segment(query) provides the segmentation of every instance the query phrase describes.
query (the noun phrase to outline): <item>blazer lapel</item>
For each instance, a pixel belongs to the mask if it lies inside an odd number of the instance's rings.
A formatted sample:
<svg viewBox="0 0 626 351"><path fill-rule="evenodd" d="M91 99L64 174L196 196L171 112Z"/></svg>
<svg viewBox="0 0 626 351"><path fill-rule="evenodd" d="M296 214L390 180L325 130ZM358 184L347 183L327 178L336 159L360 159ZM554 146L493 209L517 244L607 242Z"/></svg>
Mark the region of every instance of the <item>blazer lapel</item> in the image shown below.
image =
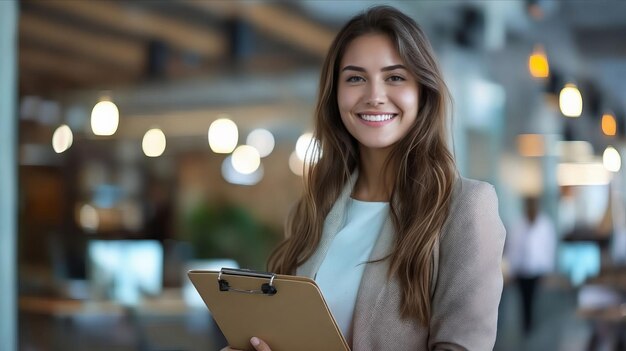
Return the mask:
<svg viewBox="0 0 626 351"><path fill-rule="evenodd" d="M367 264L362 277L356 301L352 330L353 340L352 344L355 350L368 348L365 344L370 328L375 320L376 307L383 296L385 296L384 292L388 285L387 279L389 266L389 258L379 262ZM393 242L395 237L395 232L391 216L388 216L384 224L370 256L369 261L382 258L389 254L393 246Z"/></svg>
<svg viewBox="0 0 626 351"><path fill-rule="evenodd" d="M376 310L376 306L384 295L384 292L388 285L387 278L389 263L387 259L380 262L367 264L362 277L356 302L353 320L353 342L348 341L355 350L368 348L364 342L373 323L372 317ZM296 274L300 276L306 276L314 279L317 272L335 236L344 227L348 201L359 172L355 171L346 185L327 216L325 220L322 236L318 247L314 253L307 261L297 268ZM390 215L384 223L379 236L370 255L369 260L375 260L386 256L392 250L395 232ZM364 347L358 347L358 345L365 345Z"/></svg>
<svg viewBox="0 0 626 351"><path fill-rule="evenodd" d="M296 274L300 276L305 276L314 279L320 266L324 259L332 241L337 233L342 229L345 223L345 217L347 213L347 207L349 198L355 183L358 176L358 172L354 171L349 180L345 185L330 211L325 219L322 235L319 245L312 256L307 261L297 268Z"/></svg>

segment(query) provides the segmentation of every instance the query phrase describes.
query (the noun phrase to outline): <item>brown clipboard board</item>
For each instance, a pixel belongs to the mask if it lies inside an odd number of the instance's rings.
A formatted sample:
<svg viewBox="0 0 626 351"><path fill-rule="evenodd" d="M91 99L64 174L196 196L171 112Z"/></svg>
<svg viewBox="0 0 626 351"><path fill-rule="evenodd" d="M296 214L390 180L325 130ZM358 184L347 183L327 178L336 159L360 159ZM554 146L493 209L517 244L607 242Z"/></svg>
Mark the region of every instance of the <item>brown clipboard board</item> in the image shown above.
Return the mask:
<svg viewBox="0 0 626 351"><path fill-rule="evenodd" d="M254 351L249 338L256 336L266 341L273 351L320 351L346 351L350 350L325 301L316 283L311 279L306 277L282 275L246 270L225 268L220 271L192 270L188 272L188 276L210 311L217 324L232 348Z"/></svg>

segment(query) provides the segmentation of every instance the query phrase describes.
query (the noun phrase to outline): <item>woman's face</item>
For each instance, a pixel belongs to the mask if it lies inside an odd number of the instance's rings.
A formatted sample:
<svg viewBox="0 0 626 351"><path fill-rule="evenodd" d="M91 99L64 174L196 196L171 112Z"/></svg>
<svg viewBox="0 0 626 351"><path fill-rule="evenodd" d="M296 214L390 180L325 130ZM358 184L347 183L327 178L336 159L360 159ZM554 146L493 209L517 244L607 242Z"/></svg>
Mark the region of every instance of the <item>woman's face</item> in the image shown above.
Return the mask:
<svg viewBox="0 0 626 351"><path fill-rule="evenodd" d="M405 66L391 39L385 34L367 34L355 38L347 47L340 63L340 71L338 79L338 105L342 121L345 126L352 136L358 140L361 148L378 149L384 149L390 147L403 138L416 120L418 109L418 83Z"/></svg>

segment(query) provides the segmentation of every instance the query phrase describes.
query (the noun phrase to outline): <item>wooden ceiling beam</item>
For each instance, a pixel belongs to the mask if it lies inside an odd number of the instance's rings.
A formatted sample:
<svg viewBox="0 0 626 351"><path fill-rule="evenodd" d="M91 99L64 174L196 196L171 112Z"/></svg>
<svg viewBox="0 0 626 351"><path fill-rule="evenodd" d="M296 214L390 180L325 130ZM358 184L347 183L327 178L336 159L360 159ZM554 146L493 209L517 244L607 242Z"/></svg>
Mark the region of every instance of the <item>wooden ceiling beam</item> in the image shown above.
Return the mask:
<svg viewBox="0 0 626 351"><path fill-rule="evenodd" d="M239 16L259 29L295 46L303 49L319 57L324 57L334 37L334 32L308 19L290 12L273 4L258 2L226 1L204 1L184 0L186 4L223 17Z"/></svg>
<svg viewBox="0 0 626 351"><path fill-rule="evenodd" d="M29 72L25 74L20 74L19 79L19 88L20 96L29 95L39 95L44 96L49 95L63 91L76 90L77 88L84 87L86 83L83 78L78 77L74 78L63 74L57 71L53 71L49 69L43 69L39 66L33 64L27 60L23 60L19 62L21 67ZM78 81L75 79L83 79Z"/></svg>
<svg viewBox="0 0 626 351"><path fill-rule="evenodd" d="M21 36L34 38L48 42L56 46L67 48L80 53L98 57L105 61L118 65L132 72L142 72L146 61L146 51L142 46L130 41L102 35L91 34L68 25L55 22L44 18L40 16L28 13L22 13L20 17L19 30Z"/></svg>
<svg viewBox="0 0 626 351"><path fill-rule="evenodd" d="M128 8L106 1L79 1L57 0L36 1L35 5L47 8L52 8L84 19L98 24L143 36L157 38L163 40L173 47L189 52L196 53L206 57L213 58L223 55L226 50L226 43L223 37L207 28L203 28L144 11L139 8Z"/></svg>
<svg viewBox="0 0 626 351"><path fill-rule="evenodd" d="M39 72L45 72L56 77L60 80L66 80L75 83L79 83L92 86L99 84L105 84L109 85L131 80L132 76L119 72L114 69L104 69L99 65L77 59L72 59L65 56L38 49L26 48L20 48L19 62L20 68L20 75L26 77L30 75L35 75ZM111 88L104 86L100 88Z"/></svg>

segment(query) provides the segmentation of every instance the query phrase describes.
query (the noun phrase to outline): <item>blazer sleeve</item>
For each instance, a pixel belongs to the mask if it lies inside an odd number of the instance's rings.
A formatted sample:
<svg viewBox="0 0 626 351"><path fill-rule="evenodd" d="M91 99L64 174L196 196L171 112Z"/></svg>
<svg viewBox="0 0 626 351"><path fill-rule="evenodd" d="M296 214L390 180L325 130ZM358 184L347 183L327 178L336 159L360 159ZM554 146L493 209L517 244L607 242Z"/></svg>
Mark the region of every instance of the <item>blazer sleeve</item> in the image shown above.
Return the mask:
<svg viewBox="0 0 626 351"><path fill-rule="evenodd" d="M479 351L492 350L495 343L498 310L503 284L501 265L505 235L505 229L499 217L497 197L493 186L487 183L464 180L459 194L451 207L447 222L440 238L438 267L431 307L430 333L428 343L429 350L464 350Z"/></svg>

